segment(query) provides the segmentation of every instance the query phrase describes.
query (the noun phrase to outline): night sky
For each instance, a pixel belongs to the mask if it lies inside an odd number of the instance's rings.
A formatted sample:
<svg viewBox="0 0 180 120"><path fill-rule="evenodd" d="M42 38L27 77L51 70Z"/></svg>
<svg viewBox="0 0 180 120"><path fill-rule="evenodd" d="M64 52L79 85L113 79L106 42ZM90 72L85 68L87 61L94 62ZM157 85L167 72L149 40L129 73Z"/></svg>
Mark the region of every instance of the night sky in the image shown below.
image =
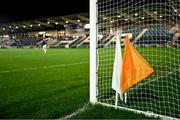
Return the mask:
<svg viewBox="0 0 180 120"><path fill-rule="evenodd" d="M37 19L41 18L45 18L59 16L72 14L85 13L89 12L89 0L21 0L23 1L17 0L3 0L3 4L0 5L0 24L2 23L6 23L20 21Z"/></svg>

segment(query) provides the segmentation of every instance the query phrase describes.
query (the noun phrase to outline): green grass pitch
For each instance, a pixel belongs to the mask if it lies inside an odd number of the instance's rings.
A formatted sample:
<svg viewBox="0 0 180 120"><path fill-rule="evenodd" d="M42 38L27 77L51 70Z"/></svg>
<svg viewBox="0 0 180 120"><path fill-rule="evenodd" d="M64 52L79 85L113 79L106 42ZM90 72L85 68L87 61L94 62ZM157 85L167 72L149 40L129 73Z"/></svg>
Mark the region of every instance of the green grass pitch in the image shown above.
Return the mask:
<svg viewBox="0 0 180 120"><path fill-rule="evenodd" d="M79 108L83 106L88 100L89 88L88 90L89 82L89 53L88 55L89 50L87 49L49 49L47 54L44 54L42 50L36 49L10 49L2 50L1 48L0 53L0 72L0 118L58 118L69 114ZM72 64L76 62L78 64Z"/></svg>
<svg viewBox="0 0 180 120"><path fill-rule="evenodd" d="M0 49L0 118L48 118L61 118L73 112L87 104L89 100L89 49L49 49L47 54L44 54L42 50L38 49ZM103 107L99 105L91 106L93 105L88 105L85 110L85 111L73 117L74 118L88 118L92 119L97 118L107 119L112 118L124 118L128 119L132 118L141 119L148 118L143 115L139 115L130 112L118 110L111 108Z"/></svg>

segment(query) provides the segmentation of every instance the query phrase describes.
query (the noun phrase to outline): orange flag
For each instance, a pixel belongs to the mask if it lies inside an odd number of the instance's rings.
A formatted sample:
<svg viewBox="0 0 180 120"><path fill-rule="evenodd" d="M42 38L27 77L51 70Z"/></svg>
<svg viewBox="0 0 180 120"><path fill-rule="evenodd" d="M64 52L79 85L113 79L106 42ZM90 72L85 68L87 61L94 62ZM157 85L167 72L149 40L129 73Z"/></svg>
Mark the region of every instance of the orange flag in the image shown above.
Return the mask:
<svg viewBox="0 0 180 120"><path fill-rule="evenodd" d="M120 85L123 93L127 91L128 89L134 85L147 77L152 73L154 72L153 68L149 65L145 59L138 53L131 43L128 37L129 36L126 36L125 41L125 50L123 59L122 72L121 84Z"/></svg>

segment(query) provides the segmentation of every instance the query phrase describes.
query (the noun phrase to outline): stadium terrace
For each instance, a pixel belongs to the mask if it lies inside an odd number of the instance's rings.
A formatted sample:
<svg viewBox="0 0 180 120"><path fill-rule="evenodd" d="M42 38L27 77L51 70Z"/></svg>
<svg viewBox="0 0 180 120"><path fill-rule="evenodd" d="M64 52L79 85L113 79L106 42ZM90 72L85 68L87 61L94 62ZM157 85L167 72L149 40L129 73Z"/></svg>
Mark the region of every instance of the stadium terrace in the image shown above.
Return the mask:
<svg viewBox="0 0 180 120"><path fill-rule="evenodd" d="M84 14L79 14L49 18L40 19L28 21L17 22L15 23L3 24L0 30L0 44L2 48L32 48L40 46L42 42L44 39L48 40L49 47L56 48L64 48L75 47L79 47L83 44L88 44L89 42L89 15L86 13L82 13ZM85 45L83 45L87 47L89 46Z"/></svg>

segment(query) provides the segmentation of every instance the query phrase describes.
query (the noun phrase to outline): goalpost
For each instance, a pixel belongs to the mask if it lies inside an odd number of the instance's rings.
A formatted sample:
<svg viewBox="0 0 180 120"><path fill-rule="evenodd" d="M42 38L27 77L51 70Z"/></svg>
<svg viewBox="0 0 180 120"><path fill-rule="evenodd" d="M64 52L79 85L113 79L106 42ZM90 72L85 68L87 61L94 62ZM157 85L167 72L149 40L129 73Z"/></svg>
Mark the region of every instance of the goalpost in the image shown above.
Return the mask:
<svg viewBox="0 0 180 120"><path fill-rule="evenodd" d="M118 31L122 31L120 36L122 54L124 51L124 38L127 34L134 47L148 62L153 67L154 71L150 76L128 89L126 93L127 95L127 101L125 102L119 98L117 104L118 108L128 110L153 116L158 116L173 119L180 119L180 0L90 0L90 102L93 104L99 103L103 105L115 107L116 97L116 92L112 88L112 79L116 42L115 40L117 36L115 35ZM101 39L97 36L102 36L102 39Z"/></svg>

